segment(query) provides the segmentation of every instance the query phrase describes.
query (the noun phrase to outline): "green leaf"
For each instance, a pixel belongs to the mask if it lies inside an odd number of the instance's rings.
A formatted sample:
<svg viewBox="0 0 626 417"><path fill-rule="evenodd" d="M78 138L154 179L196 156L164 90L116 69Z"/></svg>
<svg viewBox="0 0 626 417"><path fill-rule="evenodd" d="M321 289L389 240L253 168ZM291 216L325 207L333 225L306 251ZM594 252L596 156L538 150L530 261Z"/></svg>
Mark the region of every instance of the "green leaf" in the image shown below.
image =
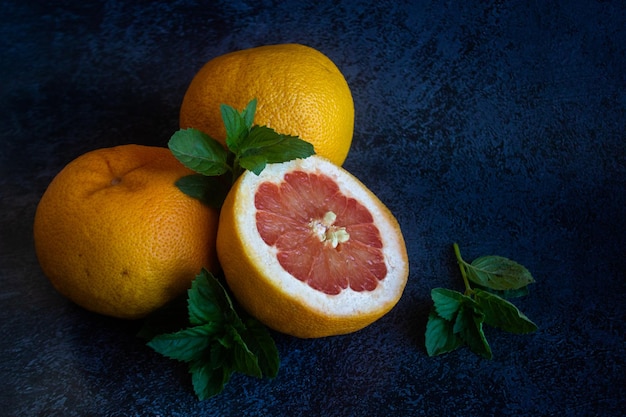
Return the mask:
<svg viewBox="0 0 626 417"><path fill-rule="evenodd" d="M537 330L537 325L525 316L518 308L508 301L494 294L476 289L475 292L475 300L480 307L485 317L484 319L485 323L509 332L519 334L531 333Z"/></svg>
<svg viewBox="0 0 626 417"><path fill-rule="evenodd" d="M232 370L224 366L215 367L208 361L202 360L198 360L190 364L189 370L192 375L192 382L194 389L194 391L199 399L202 400L212 397L221 393L228 382L232 374Z"/></svg>
<svg viewBox="0 0 626 417"><path fill-rule="evenodd" d="M187 296L188 321L194 326L171 333L158 335L148 342L149 346L164 356L189 363L189 370L192 375L193 386L198 398L205 399L221 392L233 373L238 372L257 377L267 376L274 377L278 369L278 351L266 328L255 319L244 312L245 324L238 314L226 288L207 269L202 269L193 281Z"/></svg>
<svg viewBox="0 0 626 417"><path fill-rule="evenodd" d="M261 173L268 163L266 158L261 154L250 153L243 157L239 162L241 167L258 175Z"/></svg>
<svg viewBox="0 0 626 417"><path fill-rule="evenodd" d="M217 322L200 326L191 327L174 333L159 335L148 342L147 345L162 355L172 359L187 362L193 361L201 357L202 353L210 344L215 334L220 331L220 326Z"/></svg>
<svg viewBox="0 0 626 417"><path fill-rule="evenodd" d="M434 310L429 314L429 318L426 326L425 339L426 350L429 356L433 356L438 355L452 351L459 347L464 343L458 335L453 332L453 323L441 317Z"/></svg>
<svg viewBox="0 0 626 417"><path fill-rule="evenodd" d="M196 325L204 323L224 323L232 309L232 306L225 289L219 282L210 272L203 268L192 283L192 287L188 291L188 307L189 321Z"/></svg>
<svg viewBox="0 0 626 417"><path fill-rule="evenodd" d="M221 113L227 135L226 139L226 143L230 151L239 155L241 146L247 139L249 133L252 127L257 103L256 99L254 99L249 102L244 110L240 112L228 105L224 104L220 106Z"/></svg>
<svg viewBox="0 0 626 417"><path fill-rule="evenodd" d="M241 114L244 120L245 126L248 131L252 129L255 115L257 106L257 99L255 98L248 103L246 107Z"/></svg>
<svg viewBox="0 0 626 417"><path fill-rule="evenodd" d="M156 350L171 358L187 361L192 374L194 389L200 399L207 398L220 392L234 371L256 376L276 376L279 366L278 352L269 332L262 324L244 312L237 311L226 287L206 270L202 270L188 291L187 318L192 327L154 337L149 343ZM217 141L196 129L185 129L177 131L168 142L168 146L175 157L186 166L200 174L183 177L176 184L182 192L214 207L220 207L230 187L221 181L226 179L232 184L245 168L259 174L268 163L279 163L298 158L305 158L315 153L311 144L296 137L280 134L267 127L253 126L257 103L253 98L241 112L227 105L222 105L220 109L226 132L226 149ZM199 337L203 331L210 331L206 340ZM152 329L142 334L152 334Z"/></svg>
<svg viewBox="0 0 626 417"><path fill-rule="evenodd" d="M234 341L232 335L229 331L230 326L226 326L228 327L225 327L225 331L220 337L216 338L216 339L222 347L225 353L232 349Z"/></svg>
<svg viewBox="0 0 626 417"><path fill-rule="evenodd" d="M234 326L230 326L228 330L232 338L233 344L232 348L233 350L233 370L255 377L261 378L263 375L258 363L258 359L254 353L249 348L237 330Z"/></svg>
<svg viewBox="0 0 626 417"><path fill-rule="evenodd" d="M213 176L207 176L200 174L192 174L180 178L175 184L182 192L191 197L197 199L207 206L219 209L222 205L225 198L228 192L228 188L224 184L219 177Z"/></svg>
<svg viewBox="0 0 626 417"><path fill-rule="evenodd" d="M459 292L442 288L436 288L431 291L431 297L434 303L434 308L436 312L440 317L450 321L454 320L459 310L464 298L468 298Z"/></svg>
<svg viewBox="0 0 626 417"><path fill-rule="evenodd" d="M224 336L224 332L220 337L215 339L215 343L213 343L207 351L204 358L207 363L210 367L214 369L223 368L227 368L231 371L230 362L230 353L227 347L224 347L220 341Z"/></svg>
<svg viewBox="0 0 626 417"><path fill-rule="evenodd" d="M288 161L299 158L305 158L314 154L314 150L313 145L297 137L279 134L272 129L264 126L254 126L251 130L245 144L241 146L239 158L239 163L242 167L251 171L258 175L264 168L267 163L279 163Z"/></svg>
<svg viewBox="0 0 626 417"><path fill-rule="evenodd" d="M502 298L507 299L518 298L529 294L529 289L527 285L521 288L508 290L496 290L482 286L476 283L474 287L482 290L496 295Z"/></svg>
<svg viewBox="0 0 626 417"><path fill-rule="evenodd" d="M270 148L290 138L294 138L293 136L283 135L278 133L272 128L265 126L254 126L250 131L250 132L245 145L242 149L243 154L259 149Z"/></svg>
<svg viewBox="0 0 626 417"><path fill-rule="evenodd" d="M224 104L223 103L220 107L222 118L226 132L226 144L231 151L235 153L239 152L240 144L247 136L249 129L246 125L246 121L241 113L232 107Z"/></svg>
<svg viewBox="0 0 626 417"><path fill-rule="evenodd" d="M434 304L427 326L426 345L429 355L438 352L445 352L457 347L459 343L467 344L472 351L488 359L492 358L492 352L483 330L483 323L515 333L528 333L536 330L537 326L518 310L515 306L498 295L513 297L528 294L527 286L534 281L527 269L512 260L498 256L484 256L469 264L462 259L458 243L453 243L454 251L465 286L465 294L455 291L438 288L432 289L431 294ZM462 342L455 342L451 335L457 336ZM477 288L470 287L470 280Z"/></svg>
<svg viewBox="0 0 626 417"><path fill-rule="evenodd" d="M274 341L266 327L262 325L259 321L250 316L245 319L245 330L239 332L242 338L250 350L258 359L258 365L263 375L273 378L277 375L279 369L280 361L279 355Z"/></svg>
<svg viewBox="0 0 626 417"><path fill-rule="evenodd" d="M483 327L484 315L475 309L467 305L460 309L453 326L453 332L459 335L462 340L466 343L473 352L482 356L488 359L492 359L492 353L483 331Z"/></svg>
<svg viewBox="0 0 626 417"><path fill-rule="evenodd" d="M178 130L170 139L168 143L168 147L176 158L185 166L201 174L208 176L217 176L226 173L230 168L227 162L228 153L219 142L200 131L193 128Z"/></svg>
<svg viewBox="0 0 626 417"><path fill-rule="evenodd" d="M484 256L476 259L470 264L465 263L468 278L472 281L488 288L501 291L518 289L527 286L535 281L529 271L521 265L507 258L499 256Z"/></svg>

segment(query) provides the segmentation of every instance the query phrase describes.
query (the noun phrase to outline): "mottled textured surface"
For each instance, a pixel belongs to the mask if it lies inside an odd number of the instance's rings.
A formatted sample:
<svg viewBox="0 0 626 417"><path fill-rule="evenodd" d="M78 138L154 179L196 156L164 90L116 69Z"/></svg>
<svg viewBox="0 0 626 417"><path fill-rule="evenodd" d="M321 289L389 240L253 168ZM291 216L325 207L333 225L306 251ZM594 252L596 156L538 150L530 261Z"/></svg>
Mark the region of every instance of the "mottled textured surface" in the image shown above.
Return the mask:
<svg viewBox="0 0 626 417"><path fill-rule="evenodd" d="M15 1L0 1L0 334L0 414L10 416L114 416L283 415L366 416L411 415L437 416L520 415L596 416L622 415L626 402L622 387L626 385L626 6L620 1L562 1L558 2L446 1L245 1L204 3L191 1ZM380 321L356 334L319 340L301 340L274 333L283 364L276 379L267 381L235 375L221 396L201 403L195 398L184 366L156 355L135 336L140 325L89 314L59 296L41 273L33 249L32 222L36 204L51 179L66 163L87 150L124 143L163 145L177 128L178 108L191 77L207 59L226 52L268 43L301 42L325 52L345 74L357 105L354 144L345 166L372 189L399 218L407 243L412 271L405 294L395 309ZM530 295L515 302L541 328L533 335L517 336L490 329L487 333L495 359L482 360L465 349L435 358L426 356L423 337L433 287L463 288L450 246L458 241L468 260L487 253L508 256L526 265L537 278Z"/></svg>

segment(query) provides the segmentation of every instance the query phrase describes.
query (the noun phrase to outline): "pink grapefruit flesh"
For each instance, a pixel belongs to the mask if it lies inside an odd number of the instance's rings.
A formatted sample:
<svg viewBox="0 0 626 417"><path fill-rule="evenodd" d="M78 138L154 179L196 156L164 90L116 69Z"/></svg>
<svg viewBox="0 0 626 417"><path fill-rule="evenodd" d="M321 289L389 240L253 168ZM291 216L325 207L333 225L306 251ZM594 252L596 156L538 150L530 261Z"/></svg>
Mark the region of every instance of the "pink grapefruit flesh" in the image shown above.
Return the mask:
<svg viewBox="0 0 626 417"><path fill-rule="evenodd" d="M354 291L374 291L388 274L382 249L383 245L380 233L369 210L356 200L343 194L333 179L323 174L295 170L286 174L281 183L264 182L260 184L254 200L257 211L256 216L257 229L264 242L276 249L279 263L293 277L326 294L335 295L348 288Z"/></svg>

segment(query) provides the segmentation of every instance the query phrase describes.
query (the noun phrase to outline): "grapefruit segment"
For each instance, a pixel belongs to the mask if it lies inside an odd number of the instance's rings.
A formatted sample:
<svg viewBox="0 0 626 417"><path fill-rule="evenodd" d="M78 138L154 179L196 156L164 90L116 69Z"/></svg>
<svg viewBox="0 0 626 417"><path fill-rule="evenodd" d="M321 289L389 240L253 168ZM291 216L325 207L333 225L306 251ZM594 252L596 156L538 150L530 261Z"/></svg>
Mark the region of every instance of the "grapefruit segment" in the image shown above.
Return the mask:
<svg viewBox="0 0 626 417"><path fill-rule="evenodd" d="M217 241L218 255L227 281L237 300L252 314L271 328L300 337L318 337L347 333L361 329L384 315L397 303L404 289L408 275L408 261L404 241L397 221L379 199L351 174L321 157L313 156L305 159L268 165L259 176L247 171L241 176L230 191L222 208Z"/></svg>

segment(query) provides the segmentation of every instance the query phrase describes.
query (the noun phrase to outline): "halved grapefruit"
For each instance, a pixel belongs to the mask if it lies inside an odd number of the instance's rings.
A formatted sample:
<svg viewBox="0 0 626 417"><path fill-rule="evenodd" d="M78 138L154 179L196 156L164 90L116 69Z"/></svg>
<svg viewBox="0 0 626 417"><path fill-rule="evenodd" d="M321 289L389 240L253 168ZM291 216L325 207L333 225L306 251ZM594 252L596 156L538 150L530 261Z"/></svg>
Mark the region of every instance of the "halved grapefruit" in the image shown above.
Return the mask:
<svg viewBox="0 0 626 417"><path fill-rule="evenodd" d="M217 239L218 256L228 284L239 303L254 316L269 327L281 332L303 338L320 337L350 333L369 325L392 309L402 295L408 276L408 259L405 244L398 222L385 205L355 177L322 157L312 156L278 164L269 164L258 176L249 171L243 174L232 187L222 207Z"/></svg>

